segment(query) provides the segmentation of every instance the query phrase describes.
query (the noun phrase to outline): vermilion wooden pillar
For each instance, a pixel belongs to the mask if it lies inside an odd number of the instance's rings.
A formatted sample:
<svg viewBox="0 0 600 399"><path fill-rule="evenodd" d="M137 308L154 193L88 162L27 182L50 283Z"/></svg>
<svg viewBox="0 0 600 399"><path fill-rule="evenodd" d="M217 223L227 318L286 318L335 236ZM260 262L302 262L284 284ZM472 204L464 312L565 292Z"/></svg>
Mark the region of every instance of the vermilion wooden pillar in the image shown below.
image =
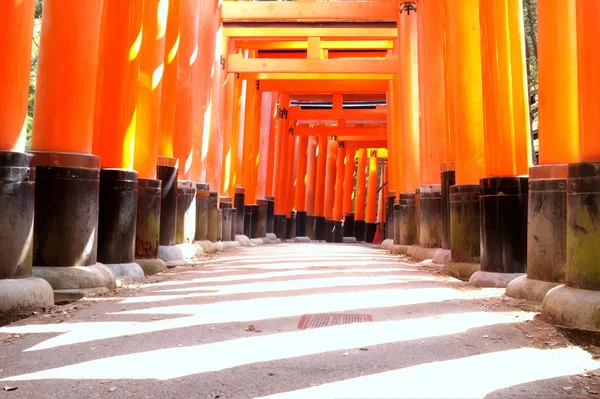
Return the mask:
<svg viewBox="0 0 600 399"><path fill-rule="evenodd" d="M298 136L296 171L295 175L296 177L294 208L296 212L296 237L302 237L306 236L306 218L307 214L306 209L306 201L305 197L306 193L307 167L308 153L308 136Z"/></svg>
<svg viewBox="0 0 600 399"><path fill-rule="evenodd" d="M400 195L400 220L395 222L400 224L400 236L398 240L401 245L412 245L418 243L418 215L416 191L420 184L419 116L419 99L418 86L419 82L418 69L417 24L417 12L401 8L398 23L398 46L400 54L399 87L394 86L394 93L400 100L398 118L401 125L402 138L395 141L401 141L401 151L396 150L401 154L402 172L400 176L393 176L401 181L397 184ZM396 149L400 148L396 143Z"/></svg>
<svg viewBox="0 0 600 399"><path fill-rule="evenodd" d="M318 136L317 159L317 165L315 191L315 206L314 213L316 217L315 222L315 239L320 240L324 240L325 216L325 204L326 182L327 161L328 153L328 137L324 136Z"/></svg>
<svg viewBox="0 0 600 399"><path fill-rule="evenodd" d="M16 308L53 306L53 291L46 281L32 277L32 264L34 209L34 178L30 168L31 156L25 153L27 106L35 0L8 0L0 3L0 60L0 110L0 178L0 201L4 210L0 213L0 251L3 255L0 259L0 311L7 311Z"/></svg>
<svg viewBox="0 0 600 399"><path fill-rule="evenodd" d="M599 234L598 207L600 196L598 185L600 178L600 139L598 135L598 124L599 120L597 90L600 85L598 70L600 66L600 57L597 51L597 40L599 29L600 8L597 1L576 1L579 92L579 162L569 165L567 192L567 272L565 285L549 291L544 299L542 313L553 318L557 324L570 328L597 332L599 328L597 310L600 303L600 280L597 273L598 267L598 240ZM574 2L570 2L566 11L571 11Z"/></svg>
<svg viewBox="0 0 600 399"><path fill-rule="evenodd" d="M98 195L99 185L99 158L91 154L92 148L102 2L97 0L83 2L75 0L46 0L44 4L43 18L44 24L41 35L32 141L36 171L36 192L33 264L41 267L34 267L34 275L48 278L54 290L114 286L114 276L111 272L100 278L107 271L105 266L97 264ZM70 266L89 266L81 271L85 274L89 273L100 277L92 282L81 279L62 279L63 273L69 273Z"/></svg>
<svg viewBox="0 0 600 399"><path fill-rule="evenodd" d="M252 182L253 169L256 169L254 154L256 131L257 126L256 121L257 115L256 111L258 102L257 100L260 92L257 86L257 80L248 80L245 104L244 132L243 149L242 186L246 190L245 200L245 204L249 205L254 203L251 186ZM254 51L249 54L254 56Z"/></svg>
<svg viewBox="0 0 600 399"><path fill-rule="evenodd" d="M177 79L179 56L179 47L181 12L181 0L173 0L169 2L166 34L165 39L165 52L161 108L160 113L160 126L159 135L157 177L161 180L161 199L160 228L159 245L164 246L170 246L175 245L176 241L177 182L178 178L178 160L174 156L173 150L175 129L175 116L177 93Z"/></svg>
<svg viewBox="0 0 600 399"><path fill-rule="evenodd" d="M578 44L576 6L575 2L565 2L541 2L537 3L538 27L538 69L539 89L538 94L540 111L538 120L539 142L539 164L529 169L527 253L527 278L515 280L508 285L506 294L513 297L541 301L550 289L565 282L567 275L567 210L568 164L579 162L579 127L577 44Z"/></svg>
<svg viewBox="0 0 600 399"><path fill-rule="evenodd" d="M419 123L420 167L420 225L418 241L421 247L442 247L442 223L448 224L449 218L443 219L442 214L442 202L447 210L449 197L443 198L442 192L440 171L444 160L443 143L447 128L444 80L444 48L443 9L440 5L438 0L420 0L417 15L418 29L419 85L420 115Z"/></svg>
<svg viewBox="0 0 600 399"><path fill-rule="evenodd" d="M367 190L367 197L365 221L366 221L366 238L367 242L372 242L374 237L377 225L376 226L377 201L378 177L378 165L377 150L371 150L369 156Z"/></svg>
<svg viewBox="0 0 600 399"><path fill-rule="evenodd" d="M275 159L274 182L275 205L274 226L275 233L278 238L282 239L286 238L287 221L286 212L286 164L288 143L293 137L289 135L288 129L289 127L288 114L288 110L290 102L290 96L286 94L280 94L278 102L277 117L276 148Z"/></svg>
<svg viewBox="0 0 600 399"><path fill-rule="evenodd" d="M455 161L456 185L452 186L450 195L451 217L451 247L453 260L461 262L479 262L480 252L479 237L479 179L485 175L485 162L483 140L483 113L480 36L472 33L480 31L479 20L479 0L469 0L459 8L450 0L444 0L446 20L444 26L445 36L451 45L451 51L446 53L445 62L451 64L450 73L451 77L450 91L445 92L452 102L450 117L450 123L456 144L456 156Z"/></svg>
<svg viewBox="0 0 600 399"><path fill-rule="evenodd" d="M333 241L334 216L335 196L336 174L336 168L338 149L338 143L334 137L329 137L327 145L326 168L325 182L324 199L324 207L323 211L325 219L324 235L324 239L329 242Z"/></svg>
<svg viewBox="0 0 600 399"><path fill-rule="evenodd" d="M343 202L345 165L346 151L346 143L343 141L338 141L338 147L336 159L336 172L335 189L334 204L333 219L337 221L343 220Z"/></svg>
<svg viewBox="0 0 600 399"><path fill-rule="evenodd" d="M486 178L481 179L482 196L480 200L481 236L481 271L474 274L471 280L478 286L505 286L520 273L524 273L526 269L528 179L519 175L527 173L530 154L527 143L530 136L527 103L525 63L513 62L520 57L524 61L524 36L519 29L510 29L511 25L522 26L524 18L519 0L490 0L480 7L482 69L483 83L484 137ZM522 150L521 145L527 146Z"/></svg>
<svg viewBox="0 0 600 399"><path fill-rule="evenodd" d="M356 149L349 143L347 143L346 155L344 163L343 203L342 207L344 222L344 237L354 238L355 228L355 216L353 211L354 179L354 173L356 164L355 161L355 157Z"/></svg>
<svg viewBox="0 0 600 399"><path fill-rule="evenodd" d="M312 240L316 239L316 224L315 203L317 168L317 158L318 136L308 136L307 159L306 186L305 193L305 200L307 216L306 223L306 235Z"/></svg>
<svg viewBox="0 0 600 399"><path fill-rule="evenodd" d="M137 213L137 172L133 171L134 161L134 151L137 115L137 89L139 73L143 10L142 0L131 0L120 2L103 2L98 76L93 147L93 153L99 156L101 165L100 180L98 240L98 260L113 269L116 274L131 276L135 282L144 278L144 273L140 266L134 263L136 221Z"/></svg>
<svg viewBox="0 0 600 399"><path fill-rule="evenodd" d="M162 86L163 76L155 71L162 71L164 66L165 40L168 10L168 0L155 0L144 4L142 27L142 38L139 57L139 76L137 84L137 98L136 127L134 153L134 168L138 173L138 191L135 254L136 262L143 268L146 275L152 275L166 268L163 261L157 258L160 226L161 194L161 181L156 178Z"/></svg>
<svg viewBox="0 0 600 399"><path fill-rule="evenodd" d="M355 202L355 236L358 241L365 241L365 221L366 187L367 149L360 149L359 151L357 171L356 189Z"/></svg>

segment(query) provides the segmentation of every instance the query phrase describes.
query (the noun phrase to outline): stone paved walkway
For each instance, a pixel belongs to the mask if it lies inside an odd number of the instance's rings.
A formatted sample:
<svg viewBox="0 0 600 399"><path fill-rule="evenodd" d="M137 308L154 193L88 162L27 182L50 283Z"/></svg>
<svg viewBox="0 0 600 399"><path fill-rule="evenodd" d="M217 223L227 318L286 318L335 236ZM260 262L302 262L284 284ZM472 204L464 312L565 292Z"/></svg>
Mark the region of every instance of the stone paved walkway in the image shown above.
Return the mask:
<svg viewBox="0 0 600 399"><path fill-rule="evenodd" d="M594 397L600 391L599 364L589 352L572 344L560 333L518 302L502 297L503 290L473 288L466 283L436 274L435 270L391 256L371 246L347 244L282 244L278 245L236 249L200 262L195 266L179 267L145 280L143 284L119 289L116 295L85 300L45 311L0 330L0 398L259 398L369 398ZM312 314L365 315L373 321L305 329L298 328ZM343 321L342 317L333 317L334 323Z"/></svg>

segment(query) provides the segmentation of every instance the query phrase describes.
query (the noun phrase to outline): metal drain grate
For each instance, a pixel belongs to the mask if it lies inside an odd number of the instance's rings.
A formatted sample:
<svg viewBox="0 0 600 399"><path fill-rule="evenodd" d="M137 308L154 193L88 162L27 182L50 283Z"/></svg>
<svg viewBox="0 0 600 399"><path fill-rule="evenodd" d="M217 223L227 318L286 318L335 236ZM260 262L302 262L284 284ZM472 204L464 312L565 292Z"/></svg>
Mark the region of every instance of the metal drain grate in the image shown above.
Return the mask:
<svg viewBox="0 0 600 399"><path fill-rule="evenodd" d="M367 314L309 314L307 315L303 315L298 325L298 329L307 329L316 328L339 325L358 323L369 322L373 322L372 316Z"/></svg>

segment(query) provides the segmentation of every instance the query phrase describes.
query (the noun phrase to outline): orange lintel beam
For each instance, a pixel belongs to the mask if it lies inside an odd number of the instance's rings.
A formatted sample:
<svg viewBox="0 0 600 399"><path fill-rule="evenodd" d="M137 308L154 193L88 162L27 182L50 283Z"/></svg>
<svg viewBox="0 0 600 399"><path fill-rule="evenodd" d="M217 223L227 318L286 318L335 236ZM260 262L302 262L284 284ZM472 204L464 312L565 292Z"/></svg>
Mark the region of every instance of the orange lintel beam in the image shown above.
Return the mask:
<svg viewBox="0 0 600 399"><path fill-rule="evenodd" d="M381 59L348 58L342 59L270 59L272 58L258 59L244 58L240 53L228 55L228 70L232 73L260 73L264 72L277 73L300 73L298 74L315 73L354 74L358 73L381 74L392 74L397 72L398 58L392 57Z"/></svg>
<svg viewBox="0 0 600 399"><path fill-rule="evenodd" d="M357 27L350 24L346 27L294 27L286 26L282 27L260 26L233 26L230 24L226 24L223 29L223 35L235 39L263 39L270 38L301 39L311 37L317 37L333 39L361 39L363 40L384 39L392 40L397 38L397 28L393 27Z"/></svg>
<svg viewBox="0 0 600 399"><path fill-rule="evenodd" d="M330 136L360 136L379 137L383 138L387 137L387 129L385 126L381 127L324 127L310 128L306 125L300 125L295 128L294 135L299 136L317 136L321 135Z"/></svg>
<svg viewBox="0 0 600 399"><path fill-rule="evenodd" d="M353 109L333 110L329 109L317 110L303 110L296 106L294 107L290 107L290 118L292 118L300 121L305 120L326 120L343 119L350 120L354 119L367 120L386 120L387 116L387 107L379 107L376 109Z"/></svg>
<svg viewBox="0 0 600 399"><path fill-rule="evenodd" d="M369 2L347 2L343 3L335 2L233 2L223 1L221 15L225 22L263 22L270 21L283 22L346 21L389 22L395 22L398 10L396 2L378 2L376 6Z"/></svg>
<svg viewBox="0 0 600 399"><path fill-rule="evenodd" d="M339 93L343 94L352 93L386 93L388 86L387 81L383 80L296 80L261 80L263 91L272 91L285 93L302 94L328 94Z"/></svg>
<svg viewBox="0 0 600 399"><path fill-rule="evenodd" d="M387 53L386 48L381 50L347 50L329 51L327 58L329 59L352 58L385 58ZM307 51L268 51L268 52L260 52L257 58L262 59L298 59L313 58L311 57L307 57Z"/></svg>
<svg viewBox="0 0 600 399"><path fill-rule="evenodd" d="M320 47L324 50L345 50L349 49L360 50L383 50L392 49L394 46L393 40L322 40ZM290 40L283 41L275 39L271 40L264 40L256 39L254 40L240 40L236 42L238 48L246 49L267 50L306 50L308 46L307 40L298 40L294 41Z"/></svg>
<svg viewBox="0 0 600 399"><path fill-rule="evenodd" d="M360 149L381 148L387 148L387 139L382 139L384 140L372 140L352 141L351 143L352 147L356 149Z"/></svg>

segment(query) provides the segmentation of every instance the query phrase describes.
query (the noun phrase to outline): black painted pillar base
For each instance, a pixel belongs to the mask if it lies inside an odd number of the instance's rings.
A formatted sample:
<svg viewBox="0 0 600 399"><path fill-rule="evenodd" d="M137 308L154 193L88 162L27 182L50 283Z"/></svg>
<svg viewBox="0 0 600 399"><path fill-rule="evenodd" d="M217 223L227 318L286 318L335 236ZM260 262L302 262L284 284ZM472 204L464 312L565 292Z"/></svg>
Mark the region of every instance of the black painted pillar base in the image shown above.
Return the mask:
<svg viewBox="0 0 600 399"><path fill-rule="evenodd" d="M450 208L450 187L455 184L455 176L454 165L453 161L442 165L441 180L441 233L442 249L451 249L451 231Z"/></svg>
<svg viewBox="0 0 600 399"><path fill-rule="evenodd" d="M421 203L421 195L420 188L419 188L415 190L415 222L416 230L415 241L415 245L419 245L420 237L420 225Z"/></svg>
<svg viewBox="0 0 600 399"><path fill-rule="evenodd" d="M137 172L123 169L101 169L100 176L98 239L98 251L97 256L98 262L105 264L116 264L133 263L135 258L135 247L138 193L137 188Z"/></svg>
<svg viewBox="0 0 600 399"><path fill-rule="evenodd" d="M416 197L415 193L401 193L399 197L400 214L400 218L399 222L400 226L399 235L400 233L399 242L400 245L415 245L417 242L417 231L416 224L417 226L416 211Z"/></svg>
<svg viewBox="0 0 600 399"><path fill-rule="evenodd" d="M33 265L61 267L78 266L90 266L97 264L97 240L99 205L99 157L85 154L35 152L33 162L35 169L35 209Z"/></svg>
<svg viewBox="0 0 600 399"><path fill-rule="evenodd" d="M377 223L366 223L366 242L369 243L373 243L375 236L377 228Z"/></svg>
<svg viewBox="0 0 600 399"><path fill-rule="evenodd" d="M481 179L480 214L481 270L485 272L504 273L525 273L527 262L527 217L528 195L528 177L491 177Z"/></svg>
<svg viewBox="0 0 600 399"><path fill-rule="evenodd" d="M296 237L306 237L307 235L306 230L307 232L307 215L305 211L297 211L296 216Z"/></svg>
<svg viewBox="0 0 600 399"><path fill-rule="evenodd" d="M480 257L480 185L455 185L450 188L450 207L451 237L451 254L453 262L466 263L480 263Z"/></svg>
<svg viewBox="0 0 600 399"><path fill-rule="evenodd" d="M584 162L584 163L569 164L567 188L567 278L566 283L572 287L600 291L600 276L598 272L600 263L600 162Z"/></svg>
<svg viewBox="0 0 600 399"><path fill-rule="evenodd" d="M219 208L217 210L217 241L223 241L223 210Z"/></svg>
<svg viewBox="0 0 600 399"><path fill-rule="evenodd" d="M342 221L335 221L334 224L333 235L333 239L335 243L343 243L344 231L344 226Z"/></svg>
<svg viewBox="0 0 600 399"><path fill-rule="evenodd" d="M214 243L219 240L220 232L218 224L218 201L217 192L211 191L210 190L208 199L207 216L207 240L208 240Z"/></svg>
<svg viewBox="0 0 600 399"><path fill-rule="evenodd" d="M285 215L281 215L275 214L274 217L274 230L276 237L282 240L285 240L286 238L287 223L287 219Z"/></svg>
<svg viewBox="0 0 600 399"><path fill-rule="evenodd" d="M288 239L292 239L293 237L292 231L294 227L293 224L293 220L291 217L289 218L286 217L286 231L285 238Z"/></svg>
<svg viewBox="0 0 600 399"><path fill-rule="evenodd" d="M394 216L393 209L396 198L396 190L388 190L388 197L386 203L386 209L385 232L385 238L390 239L394 239L394 228L393 230L394 222Z"/></svg>
<svg viewBox="0 0 600 399"><path fill-rule="evenodd" d="M231 223L232 227L231 234L231 241L236 241L236 236L235 231L237 224L237 209L235 208L231 208Z"/></svg>
<svg viewBox="0 0 600 399"><path fill-rule="evenodd" d="M235 241L232 239L232 235L236 226L233 225L232 214L233 204L231 198L226 196L222 196L219 200L219 208L222 212L222 216L221 239L224 241Z"/></svg>
<svg viewBox="0 0 600 399"><path fill-rule="evenodd" d="M268 200L267 217L266 232L269 233L274 233L275 230L274 225L274 218L275 212L274 214L275 206L275 198L271 196L266 196L265 199Z"/></svg>
<svg viewBox="0 0 600 399"><path fill-rule="evenodd" d="M316 238L316 217L314 216L308 216L307 214L306 219L306 236L310 238L311 240L315 240Z"/></svg>
<svg viewBox="0 0 600 399"><path fill-rule="evenodd" d="M334 235L335 221L331 219L325 219L324 228L324 240L329 243L333 243L334 241Z"/></svg>
<svg viewBox="0 0 600 399"><path fill-rule="evenodd" d="M135 251L135 259L157 259L158 255L160 224L161 196L161 181L157 179L138 179L137 215Z"/></svg>
<svg viewBox="0 0 600 399"><path fill-rule="evenodd" d="M250 205L245 205L243 209L244 209L244 228L243 233L246 237L251 238L252 234L252 206Z"/></svg>
<svg viewBox="0 0 600 399"><path fill-rule="evenodd" d="M0 279L14 279L31 277L32 273L33 239L35 197L34 193L35 187L35 174L31 169L32 155L23 153L0 151L0 203L2 207L0 214L0 265ZM0 304L0 310L4 307Z"/></svg>
<svg viewBox="0 0 600 399"><path fill-rule="evenodd" d="M161 206L160 234L159 239L160 246L172 246L176 244L176 224L177 202L177 184L178 168L175 166L177 161L173 158L165 157L158 157L157 177L161 182L162 191Z"/></svg>
<svg viewBox="0 0 600 399"><path fill-rule="evenodd" d="M196 226L196 183L191 181L178 181L177 194L176 230L176 244L189 243L193 243L195 238Z"/></svg>
<svg viewBox="0 0 600 399"><path fill-rule="evenodd" d="M196 224L195 241L202 241L207 240L208 228L208 215L209 193L209 184L203 183L196 183Z"/></svg>
<svg viewBox="0 0 600 399"><path fill-rule="evenodd" d="M529 279L563 284L566 280L567 268L567 189L568 165L541 165L529 169L528 216L527 259L527 274Z"/></svg>
<svg viewBox="0 0 600 399"><path fill-rule="evenodd" d="M325 226L326 218L322 216L316 216L315 219L315 239L319 241L321 241L325 240Z"/></svg>
<svg viewBox="0 0 600 399"><path fill-rule="evenodd" d="M359 242L366 241L366 228L365 221L362 221L358 220L360 221L355 221L355 237Z"/></svg>
<svg viewBox="0 0 600 399"><path fill-rule="evenodd" d="M343 233L343 237L355 237L355 226L354 213L349 212L351 213L344 213Z"/></svg>
<svg viewBox="0 0 600 399"><path fill-rule="evenodd" d="M393 230L394 242L395 246L400 244L400 239L401 233L400 235L401 223L401 208L399 204L395 204L394 206L393 217L394 224L389 229Z"/></svg>
<svg viewBox="0 0 600 399"><path fill-rule="evenodd" d="M267 229L267 225L268 211L269 201L265 199L257 199L258 211L258 235L260 239L266 237Z"/></svg>
<svg viewBox="0 0 600 399"><path fill-rule="evenodd" d="M440 248L442 244L441 235L442 221L441 212L442 208L441 185L428 185L420 187L419 222L420 227L419 232L419 245L424 248Z"/></svg>
<svg viewBox="0 0 600 399"><path fill-rule="evenodd" d="M245 194L245 189L241 187L236 187L234 196L233 203L234 208L236 208L238 212L237 221L235 228L235 235L244 235L244 216Z"/></svg>
<svg viewBox="0 0 600 399"><path fill-rule="evenodd" d="M297 222L297 212L294 210L292 210L291 213L291 221L292 225L290 233L291 234L291 238L294 239L297 235L296 236Z"/></svg>
<svg viewBox="0 0 600 399"><path fill-rule="evenodd" d="M260 238L259 233L259 208L258 204L252 204L251 207L251 234L250 238Z"/></svg>

